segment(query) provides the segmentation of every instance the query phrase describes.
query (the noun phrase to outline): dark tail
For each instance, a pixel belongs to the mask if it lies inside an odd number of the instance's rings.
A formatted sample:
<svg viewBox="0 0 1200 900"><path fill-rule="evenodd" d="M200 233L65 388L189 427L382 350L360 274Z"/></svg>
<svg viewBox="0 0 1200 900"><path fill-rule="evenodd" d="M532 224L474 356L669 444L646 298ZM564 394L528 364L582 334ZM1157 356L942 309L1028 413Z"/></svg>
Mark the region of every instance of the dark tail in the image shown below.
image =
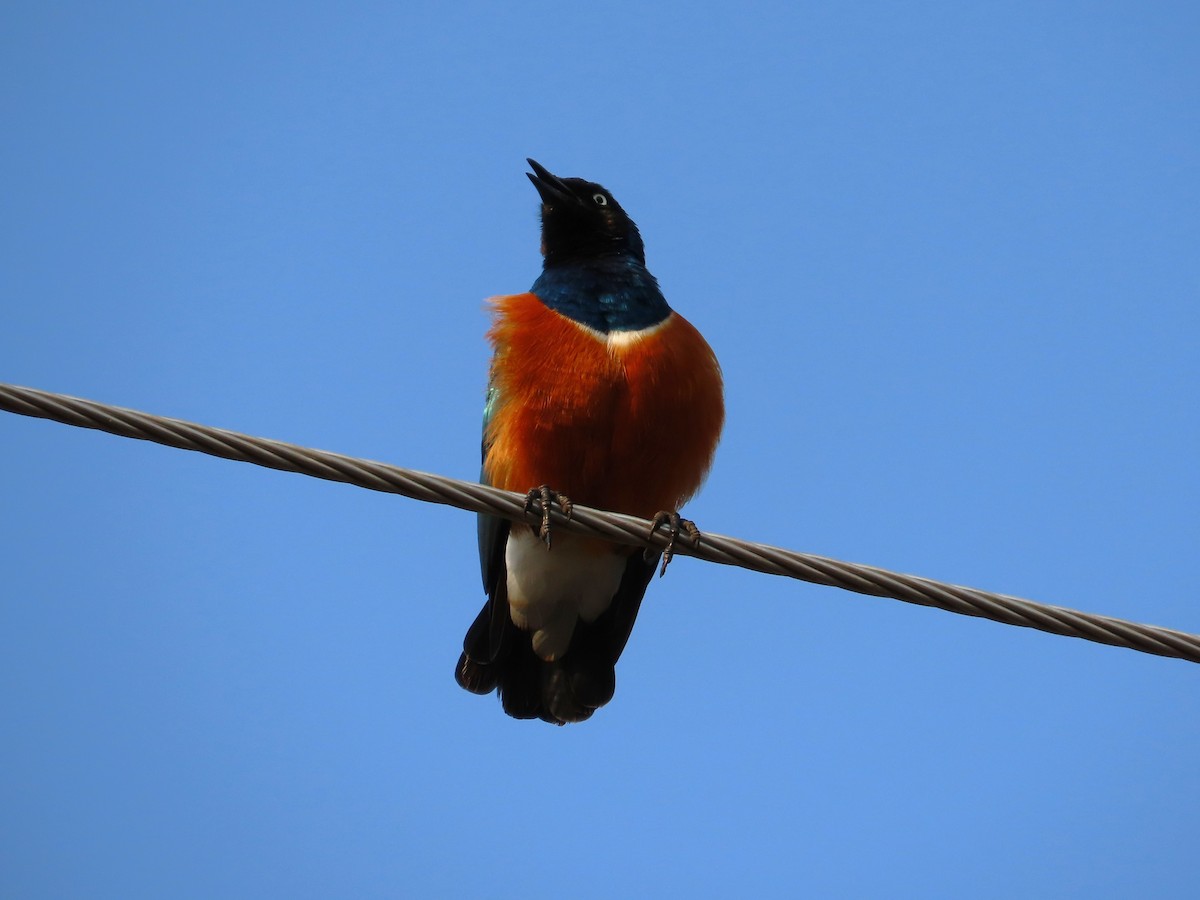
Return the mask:
<svg viewBox="0 0 1200 900"><path fill-rule="evenodd" d="M472 693L485 694L498 689L504 712L517 719L538 719L558 725L586 720L599 708L611 700L615 690L615 666L627 642L647 586L655 570L659 557L648 560L638 551L630 556L619 588L607 610L591 624L578 621L567 652L554 662L546 662L534 655L530 634L515 627L509 614L505 578L498 579L491 596L468 631L455 673L458 684Z"/></svg>

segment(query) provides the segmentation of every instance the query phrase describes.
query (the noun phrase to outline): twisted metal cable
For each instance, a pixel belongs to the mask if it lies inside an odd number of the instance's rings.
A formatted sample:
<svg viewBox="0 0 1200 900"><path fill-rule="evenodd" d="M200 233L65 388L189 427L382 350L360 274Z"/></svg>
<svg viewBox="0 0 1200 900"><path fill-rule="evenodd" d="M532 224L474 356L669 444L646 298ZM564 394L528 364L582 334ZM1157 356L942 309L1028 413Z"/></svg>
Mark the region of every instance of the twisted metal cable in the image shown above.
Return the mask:
<svg viewBox="0 0 1200 900"><path fill-rule="evenodd" d="M535 524L541 521L540 510L526 511L526 497L492 487L164 417L30 388L0 384L0 410L41 418L282 470ZM694 558L936 608L1004 623L1200 663L1200 635L1103 616L765 545L705 532L697 547L680 538L674 552ZM665 548L668 536L662 530L651 535L648 520L576 505L569 520L555 507L551 512L552 527L625 545Z"/></svg>

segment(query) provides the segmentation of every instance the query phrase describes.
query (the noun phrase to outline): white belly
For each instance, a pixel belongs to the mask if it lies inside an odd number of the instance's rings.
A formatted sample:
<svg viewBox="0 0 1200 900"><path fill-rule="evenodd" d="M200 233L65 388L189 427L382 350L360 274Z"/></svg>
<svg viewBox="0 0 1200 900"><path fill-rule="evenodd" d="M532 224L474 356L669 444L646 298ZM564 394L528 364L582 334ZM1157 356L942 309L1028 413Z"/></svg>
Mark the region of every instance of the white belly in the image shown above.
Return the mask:
<svg viewBox="0 0 1200 900"><path fill-rule="evenodd" d="M552 661L567 651L577 619L592 622L607 609L620 584L627 558L593 541L561 532L554 534L552 549L548 549L527 527L514 525L506 546L507 588L512 620L518 627L533 632L533 649L543 660Z"/></svg>

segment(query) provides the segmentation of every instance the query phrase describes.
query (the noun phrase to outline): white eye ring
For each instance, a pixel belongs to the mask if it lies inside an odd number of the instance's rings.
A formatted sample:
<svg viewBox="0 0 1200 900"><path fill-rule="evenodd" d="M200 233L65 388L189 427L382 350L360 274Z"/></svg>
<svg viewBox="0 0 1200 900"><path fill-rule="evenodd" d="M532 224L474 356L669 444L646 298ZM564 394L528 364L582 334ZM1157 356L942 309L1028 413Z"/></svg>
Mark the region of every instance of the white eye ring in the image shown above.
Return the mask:
<svg viewBox="0 0 1200 900"><path fill-rule="evenodd" d="M595 193L592 198L595 203L600 206L605 206L609 203L605 195L601 193Z"/></svg>

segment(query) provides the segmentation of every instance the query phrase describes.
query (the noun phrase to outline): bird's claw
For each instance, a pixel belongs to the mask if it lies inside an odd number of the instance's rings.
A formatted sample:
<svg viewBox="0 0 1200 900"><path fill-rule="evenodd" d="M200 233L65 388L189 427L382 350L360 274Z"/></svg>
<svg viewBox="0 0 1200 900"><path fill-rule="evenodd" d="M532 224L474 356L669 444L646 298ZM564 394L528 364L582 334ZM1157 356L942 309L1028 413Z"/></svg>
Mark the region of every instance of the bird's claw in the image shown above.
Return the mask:
<svg viewBox="0 0 1200 900"><path fill-rule="evenodd" d="M663 576L674 554L675 543L682 531L690 538L693 549L699 545L701 537L701 533L693 521L681 517L677 511L664 511L656 512L652 519L650 533L652 537L662 524L668 524L669 536L667 545L663 550L661 567L659 577ZM651 558L651 551L646 550L646 558Z"/></svg>
<svg viewBox="0 0 1200 900"><path fill-rule="evenodd" d="M535 503L540 506L541 514L540 527L536 528L531 527L540 540L544 542L549 550L551 544L551 534L550 509L556 502L566 518L570 519L572 513L573 505L566 495L556 492L546 485L542 485L528 491L524 508L526 513L533 513Z"/></svg>

